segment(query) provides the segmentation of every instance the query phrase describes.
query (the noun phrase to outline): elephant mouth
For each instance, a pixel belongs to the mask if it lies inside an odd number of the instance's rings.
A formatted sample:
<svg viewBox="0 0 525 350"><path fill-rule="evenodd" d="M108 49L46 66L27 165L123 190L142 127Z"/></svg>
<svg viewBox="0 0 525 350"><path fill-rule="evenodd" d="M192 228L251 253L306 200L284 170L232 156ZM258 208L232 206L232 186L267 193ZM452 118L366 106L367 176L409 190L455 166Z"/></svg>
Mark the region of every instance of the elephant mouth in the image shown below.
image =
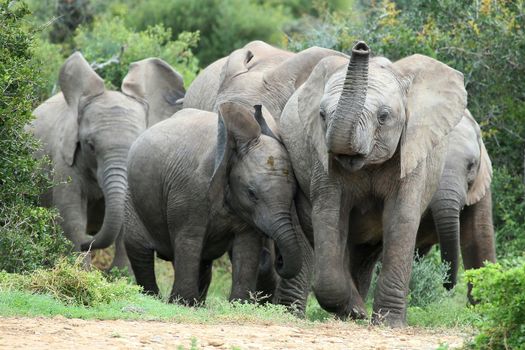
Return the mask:
<svg viewBox="0 0 525 350"><path fill-rule="evenodd" d="M347 155L337 155L334 157L339 164L345 169L351 172L354 172L360 170L365 164L366 157L363 155L355 155L351 156Z"/></svg>

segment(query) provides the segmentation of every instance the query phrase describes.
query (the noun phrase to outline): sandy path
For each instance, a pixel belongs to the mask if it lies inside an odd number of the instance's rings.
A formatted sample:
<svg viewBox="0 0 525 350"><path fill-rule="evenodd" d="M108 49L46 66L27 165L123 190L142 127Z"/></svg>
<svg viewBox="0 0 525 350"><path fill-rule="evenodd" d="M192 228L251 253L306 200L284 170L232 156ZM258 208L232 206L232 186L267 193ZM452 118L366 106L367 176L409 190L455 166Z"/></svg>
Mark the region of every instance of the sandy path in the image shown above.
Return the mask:
<svg viewBox="0 0 525 350"><path fill-rule="evenodd" d="M180 346L185 349L191 349L192 338L197 339L197 349L319 349L435 349L442 343L447 343L451 348L460 346L467 335L451 331L439 332L410 328L399 330L359 326L353 323L336 322L324 323L314 327L251 324L247 325L224 324L220 325L181 324L153 321L105 321L56 318L0 318L0 349L119 349L176 349Z"/></svg>

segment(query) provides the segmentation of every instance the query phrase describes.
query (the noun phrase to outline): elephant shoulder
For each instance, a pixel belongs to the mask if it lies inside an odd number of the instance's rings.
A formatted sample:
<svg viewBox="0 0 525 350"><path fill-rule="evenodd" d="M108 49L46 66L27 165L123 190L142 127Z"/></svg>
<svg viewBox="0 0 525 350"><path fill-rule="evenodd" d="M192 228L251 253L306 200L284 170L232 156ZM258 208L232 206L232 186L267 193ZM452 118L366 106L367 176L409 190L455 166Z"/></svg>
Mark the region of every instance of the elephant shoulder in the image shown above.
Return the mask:
<svg viewBox="0 0 525 350"><path fill-rule="evenodd" d="M209 111L213 110L216 100L219 88L222 68L223 68L227 61L228 57L224 57L211 64L202 71L198 75L189 87L185 95L183 104L184 108L194 108Z"/></svg>

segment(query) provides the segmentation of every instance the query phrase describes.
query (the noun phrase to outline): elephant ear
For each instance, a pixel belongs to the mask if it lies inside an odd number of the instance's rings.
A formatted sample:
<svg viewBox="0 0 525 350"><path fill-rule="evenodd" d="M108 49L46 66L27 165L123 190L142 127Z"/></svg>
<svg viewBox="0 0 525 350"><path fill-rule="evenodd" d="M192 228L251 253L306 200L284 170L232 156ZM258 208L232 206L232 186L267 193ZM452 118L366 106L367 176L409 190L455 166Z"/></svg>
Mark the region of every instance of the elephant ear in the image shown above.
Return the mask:
<svg viewBox="0 0 525 350"><path fill-rule="evenodd" d="M261 133L265 135L273 138L281 142L277 126L273 117L269 111L265 107L261 105L255 105L254 108L255 109L254 116L261 129Z"/></svg>
<svg viewBox="0 0 525 350"><path fill-rule="evenodd" d="M311 47L300 52L289 58L270 71L266 72L263 78L265 83L271 84L276 81L281 81L285 78L287 78L289 83L293 84L294 89L296 89L304 83L316 65L324 58L330 56L336 56L348 58L348 56L336 51L318 47Z"/></svg>
<svg viewBox="0 0 525 350"><path fill-rule="evenodd" d="M80 52L74 52L65 62L61 68L59 75L59 85L67 105L64 118L61 133L61 152L65 161L69 166L73 166L78 140L78 122L79 111L85 103L95 97L104 93L105 89L104 82L95 72L84 58Z"/></svg>
<svg viewBox="0 0 525 350"><path fill-rule="evenodd" d="M123 80L121 88L123 93L136 99L144 103L148 106L148 127L156 123L169 117L182 108L182 103L185 92L183 80L182 76L177 72L166 62L158 58L148 58L131 64L127 75Z"/></svg>
<svg viewBox="0 0 525 350"><path fill-rule="evenodd" d="M477 139L480 149L480 156L478 173L467 194L466 205L472 205L480 201L486 194L490 188L492 177L492 164L482 139L480 127L479 126L468 110L465 110L465 116L470 120L476 131Z"/></svg>
<svg viewBox="0 0 525 350"><path fill-rule="evenodd" d="M429 57L421 55L413 55L398 61L394 63L394 67L409 81L407 94L406 109L406 125L401 140L401 173L399 177L403 178L414 170L421 161L425 159L435 146L441 142L461 119L467 103L467 93L464 87L463 77L461 73L438 61Z"/></svg>
<svg viewBox="0 0 525 350"><path fill-rule="evenodd" d="M232 155L236 152L242 152L246 145L261 136L261 129L254 117L254 112L249 110L241 104L230 102L226 102L219 105L218 112L218 125L216 150L213 175L210 180L208 191L208 199L210 206L210 212L214 213L220 210L224 204L224 195L227 187Z"/></svg>
<svg viewBox="0 0 525 350"><path fill-rule="evenodd" d="M326 132L326 125L320 114L320 106L321 100L324 94L325 86L329 79L334 73L338 69L348 64L348 59L342 57L332 56L323 59L317 64L306 81L294 94L288 102L283 113L292 113L297 115L303 126L306 134L317 157L323 166L324 170L328 173L329 165L329 159L325 136Z"/></svg>
<svg viewBox="0 0 525 350"><path fill-rule="evenodd" d="M251 50L243 48L236 50L229 55L227 60L225 64L222 69L220 77L220 86L219 90L221 90L223 85L227 83L234 77L240 74L244 73L248 71L248 64L254 56Z"/></svg>

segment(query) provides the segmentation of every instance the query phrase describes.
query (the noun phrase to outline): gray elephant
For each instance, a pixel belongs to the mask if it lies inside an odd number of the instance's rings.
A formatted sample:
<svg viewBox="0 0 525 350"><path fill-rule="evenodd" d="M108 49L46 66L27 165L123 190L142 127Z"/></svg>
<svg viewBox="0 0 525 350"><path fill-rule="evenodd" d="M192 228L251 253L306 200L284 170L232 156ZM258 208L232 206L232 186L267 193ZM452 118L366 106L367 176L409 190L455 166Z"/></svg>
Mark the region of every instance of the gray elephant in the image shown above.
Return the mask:
<svg viewBox="0 0 525 350"><path fill-rule="evenodd" d="M362 266L371 255L381 253L383 264L374 297L373 321L399 327L406 323L406 299L417 233L421 219L437 188L444 165L447 147L447 135L461 120L467 101L462 74L440 62L422 55L414 55L393 63L382 57L370 59L370 50L363 41L354 46L350 60L338 57L328 57L319 62L306 81L289 100L281 116L281 135L291 158L294 171L305 200L303 216L310 216L314 237L315 255L313 288L320 305L327 310L342 316L362 317L366 315L364 304L347 266Z"/></svg>
<svg viewBox="0 0 525 350"><path fill-rule="evenodd" d="M261 41L254 41L215 62L202 71L189 88L184 99L184 107L196 108L211 111L216 111L218 105L224 102L233 101L238 103L238 108L246 108L256 104L261 104L268 108L271 115L267 122L274 135L279 138L280 133L278 124L282 110L290 97L298 87L302 85L318 62L325 57L331 56L348 57L342 53L324 48L314 47L295 53L276 48ZM262 253L261 266L259 277L258 290L264 291L265 295L273 296L273 292L279 284L274 302L289 306L293 305L294 312L299 315L304 314L309 287L308 283L313 261L313 252L311 246L313 239L312 234L308 235L308 239L301 234L300 238L304 256L303 269L300 274L292 279L280 279L271 268L276 257L272 246L266 242Z"/></svg>
<svg viewBox="0 0 525 350"><path fill-rule="evenodd" d="M439 242L442 260L449 264L449 278L445 285L446 289L450 289L457 283L457 273L459 266L459 251L461 247L463 262L465 269L478 268L483 266L484 261L495 262L494 228L492 222L491 185L492 169L491 162L483 142L480 127L467 109L461 121L448 136L449 142L445 165L437 190L429 205L429 214L425 216L422 222L416 245L423 254L433 245ZM472 301L469 286L468 297Z"/></svg>
<svg viewBox="0 0 525 350"><path fill-rule="evenodd" d="M282 276L291 277L297 274L301 268L301 249L297 241L297 227L292 218L293 198L296 184L287 153L268 127L263 116L269 113L263 108L253 113L232 103L224 103L219 106L219 114L188 108L182 110L169 119L158 124L143 133L132 146L128 160L130 198L124 236L125 244L137 282L149 293L158 294L154 271L154 252L163 259L173 261L176 277L170 299L192 305L204 301L211 276L212 262L232 247L233 277L230 299L249 300L249 293L255 290L262 236L255 233L260 231L276 241L282 256L278 271Z"/></svg>
<svg viewBox="0 0 525 350"><path fill-rule="evenodd" d="M492 223L492 211L490 187L492 170L490 160L482 140L479 126L467 109L464 116L448 136L448 147L444 169L437 190L434 194L420 225L417 236L416 247L419 255L426 255L432 246L439 243L442 259L449 264L448 280L443 286L449 290L456 284L459 265L459 250L461 246L464 267L468 269L481 267L485 261L495 262L494 229ZM371 253L366 244L362 247L357 247L356 253L362 249L367 252L367 257L360 260L360 265L351 267L351 273L362 299L367 295L373 270L381 252L381 244L377 245L375 251ZM473 302L471 295L471 286L469 285L468 296L471 303Z"/></svg>
<svg viewBox="0 0 525 350"><path fill-rule="evenodd" d="M54 180L57 184L44 198L44 204L57 207L62 218L62 226L65 234L73 242L75 250L100 249L111 245L120 231L124 216L124 203L127 185L126 161L129 149L134 140L148 127L170 116L182 106L175 101L185 95L181 76L162 60L152 58L133 63L122 84L122 92L105 90L103 81L77 51L66 60L60 71L59 84L62 92L48 99L33 112L36 118L30 127L43 146L42 153L51 159L54 170ZM125 260L125 253L119 250L116 258ZM92 238L86 234L96 234Z"/></svg>

